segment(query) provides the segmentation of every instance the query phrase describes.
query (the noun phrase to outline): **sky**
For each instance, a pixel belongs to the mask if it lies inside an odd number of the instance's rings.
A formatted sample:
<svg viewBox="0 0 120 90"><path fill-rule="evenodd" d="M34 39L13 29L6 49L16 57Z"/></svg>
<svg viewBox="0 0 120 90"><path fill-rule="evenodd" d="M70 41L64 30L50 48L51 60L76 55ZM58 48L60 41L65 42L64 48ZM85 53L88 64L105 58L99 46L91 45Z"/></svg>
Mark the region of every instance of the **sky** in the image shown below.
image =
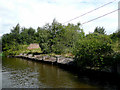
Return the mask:
<svg viewBox="0 0 120 90"><path fill-rule="evenodd" d="M52 23L52 22L54 18L59 22L66 25L69 23L77 24L78 22L83 23L90 20L105 14L117 9L118 9L118 4L119 0L79 0L0 0L0 36L7 33L10 33L10 30L14 27L19 23L21 27L28 27L26 28L32 27L36 29L37 29L38 26L42 27L43 26L47 23ZM94 31L95 27L104 27L106 31L107 34L110 34L114 32L118 29L118 11L98 19L94 21L81 25L81 28L83 28L84 32L87 34ZM115 1L113 3L106 6L84 16L76 19L67 23L63 23L65 22L83 14L100 6L101 6L111 1Z"/></svg>

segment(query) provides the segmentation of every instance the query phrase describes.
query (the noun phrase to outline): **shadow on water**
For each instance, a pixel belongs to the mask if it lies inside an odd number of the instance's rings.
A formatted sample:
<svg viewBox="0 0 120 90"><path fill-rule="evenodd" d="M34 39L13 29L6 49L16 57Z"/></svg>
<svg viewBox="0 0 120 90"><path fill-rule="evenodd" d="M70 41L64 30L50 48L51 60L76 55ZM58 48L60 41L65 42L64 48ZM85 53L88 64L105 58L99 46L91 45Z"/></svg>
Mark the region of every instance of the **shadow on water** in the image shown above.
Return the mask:
<svg viewBox="0 0 120 90"><path fill-rule="evenodd" d="M107 72L98 71L90 70L86 70L82 71L78 69L73 67L68 67L67 65L67 67L63 65L59 65L58 67L66 71L67 72L69 72L73 74L78 76L78 80L81 82L86 83L90 85L94 85L99 87L102 88L110 89L111 90L111 89L120 90L120 74L113 73Z"/></svg>
<svg viewBox="0 0 120 90"><path fill-rule="evenodd" d="M82 72L71 68L67 68L60 65L56 66L56 65L47 64L38 62L35 62L23 59L11 58L3 58L2 65L3 63L3 85L4 89L6 86L7 88L12 87L10 86L17 88L15 87L28 88L104 88L115 89L119 88L119 80L118 76L112 74L106 73L104 71L104 73L92 71L86 71Z"/></svg>

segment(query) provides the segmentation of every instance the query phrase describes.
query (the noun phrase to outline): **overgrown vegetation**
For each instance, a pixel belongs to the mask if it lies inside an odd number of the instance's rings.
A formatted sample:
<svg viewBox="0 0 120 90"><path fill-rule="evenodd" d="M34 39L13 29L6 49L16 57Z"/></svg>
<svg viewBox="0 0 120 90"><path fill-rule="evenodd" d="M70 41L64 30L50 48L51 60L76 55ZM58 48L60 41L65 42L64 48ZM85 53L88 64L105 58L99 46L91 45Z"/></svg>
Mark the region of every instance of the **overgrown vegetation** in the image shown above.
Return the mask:
<svg viewBox="0 0 120 90"><path fill-rule="evenodd" d="M83 39L78 41L74 49L75 59L77 62L78 66L82 67L83 68L88 66L92 68L93 67L102 67L106 64L108 63L106 61L105 63L104 57L105 57L111 54L113 51L111 47L112 40L111 42L111 40L108 36L99 34L97 33L92 33L94 34L90 34Z"/></svg>
<svg viewBox="0 0 120 90"><path fill-rule="evenodd" d="M80 24L78 23L77 25L69 24L66 26L59 23L55 20L52 21L54 22L50 25L51 24L47 24L43 27L38 27L36 32L35 29L31 28L21 28L19 24L18 24L12 29L10 34L4 34L2 37L2 46L3 52L4 52L11 55L15 55L14 51L16 51L21 50L21 46L24 45L28 45L32 43L39 43L39 45L41 49L44 54L53 53L59 54L66 53L71 53L74 46L77 40L78 40L84 37L84 33L82 29L80 29Z"/></svg>
<svg viewBox="0 0 120 90"><path fill-rule="evenodd" d="M20 25L18 24L10 31L12 32L8 34L4 34L2 37L2 49L4 54L7 55L16 55L22 53L37 53L37 52L41 53L54 55L57 54L61 54L68 57L71 56L71 57L75 57L75 61L78 67L84 68L88 67L92 68L95 67L99 67L99 69L102 69L109 66L113 66L112 65L120 60L120 30L110 35L107 35L104 28L102 27L96 27L93 33L92 33L85 35L84 31L80 27L80 23L79 23L76 25L73 24L63 25L60 23L59 23L54 19L52 23L53 24L47 24L42 27L38 27L37 30L34 29L30 27L31 28L20 27ZM30 43L39 43L40 49L32 50L28 50L27 48Z"/></svg>

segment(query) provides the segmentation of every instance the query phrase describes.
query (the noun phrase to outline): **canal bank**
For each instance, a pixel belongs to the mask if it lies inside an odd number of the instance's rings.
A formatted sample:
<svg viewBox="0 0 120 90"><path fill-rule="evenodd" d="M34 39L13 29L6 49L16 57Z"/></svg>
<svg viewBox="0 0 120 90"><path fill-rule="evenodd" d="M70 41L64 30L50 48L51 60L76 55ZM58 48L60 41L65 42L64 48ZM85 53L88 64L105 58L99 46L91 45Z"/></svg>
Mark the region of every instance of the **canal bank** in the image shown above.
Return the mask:
<svg viewBox="0 0 120 90"><path fill-rule="evenodd" d="M25 59L30 60L41 62L52 64L60 65L69 66L74 66L74 58L67 58L60 55L53 56L45 55L40 54L42 55L34 55L34 56L31 54L26 55L28 54L20 54L22 55L10 56L9 57L21 58Z"/></svg>
<svg viewBox="0 0 120 90"><path fill-rule="evenodd" d="M79 69L80 71L80 68L78 68L74 59L74 57L65 57L61 55L55 55L53 56L45 54L34 55L32 54L19 54L21 55L11 56L7 56L10 57L21 58L29 60L31 60L39 62L52 64L59 65L63 67L65 67L74 68L78 70ZM119 63L116 63L115 65L108 68L107 69L107 70L102 69L104 70L99 70L99 67L91 67L93 68L88 67L84 68L87 70L100 71L112 73L118 73L119 74L120 73L120 69L119 65L120 65Z"/></svg>
<svg viewBox="0 0 120 90"><path fill-rule="evenodd" d="M98 67L88 68L88 67L85 69L84 70L78 67L77 66L75 62L74 63L74 58L69 58L71 57L67 58L69 57L64 57L60 55L52 56L40 54L40 55L25 54L22 54L14 56L11 57L17 58L21 58L34 61L44 63L46 63L59 66L59 67L71 72L79 74L79 73L81 74L93 76L97 78L102 78L102 77L106 78L110 77L108 78L116 77L114 78L119 78L120 76L119 72L118 72L119 70L118 64L119 65L118 63L117 66L109 68L109 71L103 70L104 71L100 71Z"/></svg>

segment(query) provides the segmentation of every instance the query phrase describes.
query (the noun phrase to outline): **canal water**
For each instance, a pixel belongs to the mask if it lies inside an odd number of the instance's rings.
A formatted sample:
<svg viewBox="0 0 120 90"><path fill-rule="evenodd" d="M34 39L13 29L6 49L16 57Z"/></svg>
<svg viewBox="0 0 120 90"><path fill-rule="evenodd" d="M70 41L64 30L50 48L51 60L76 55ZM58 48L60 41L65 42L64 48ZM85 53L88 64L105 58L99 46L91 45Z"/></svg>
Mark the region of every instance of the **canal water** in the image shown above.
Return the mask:
<svg viewBox="0 0 120 90"><path fill-rule="evenodd" d="M78 75L72 73L58 67L58 66L42 63L28 60L17 58L2 58L2 88L104 88L101 86L89 83L89 78L84 78L84 80L79 79ZM97 83L96 81L95 83Z"/></svg>

